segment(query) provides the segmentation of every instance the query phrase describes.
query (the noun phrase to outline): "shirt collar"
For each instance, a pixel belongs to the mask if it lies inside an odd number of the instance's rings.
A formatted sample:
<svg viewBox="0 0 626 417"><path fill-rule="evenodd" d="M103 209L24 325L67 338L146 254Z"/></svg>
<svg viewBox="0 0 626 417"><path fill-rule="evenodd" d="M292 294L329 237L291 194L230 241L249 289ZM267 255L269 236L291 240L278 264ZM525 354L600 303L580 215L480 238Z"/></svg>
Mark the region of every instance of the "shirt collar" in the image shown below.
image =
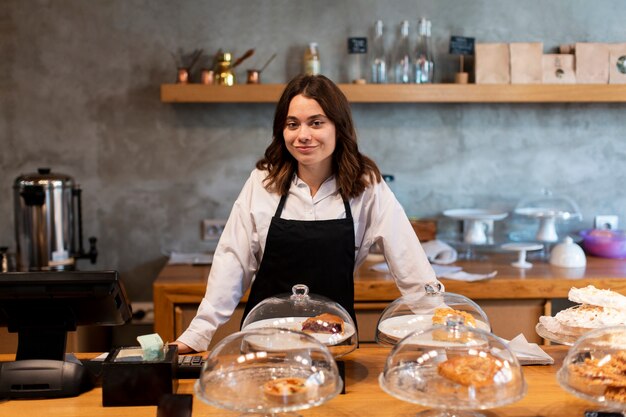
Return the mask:
<svg viewBox="0 0 626 417"><path fill-rule="evenodd" d="M315 196L314 200L318 201L331 195L337 192L337 187L336 178L334 173L323 182ZM292 184L299 188L308 188L308 185L302 180L298 177L297 173L293 173Z"/></svg>

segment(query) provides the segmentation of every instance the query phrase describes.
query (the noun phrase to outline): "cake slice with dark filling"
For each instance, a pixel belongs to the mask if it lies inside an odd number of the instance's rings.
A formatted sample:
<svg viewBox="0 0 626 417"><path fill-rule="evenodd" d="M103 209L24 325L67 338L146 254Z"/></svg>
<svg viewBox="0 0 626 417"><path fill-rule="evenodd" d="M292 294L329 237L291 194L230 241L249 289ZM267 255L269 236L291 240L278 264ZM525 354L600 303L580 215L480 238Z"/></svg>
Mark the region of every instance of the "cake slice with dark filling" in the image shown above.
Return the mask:
<svg viewBox="0 0 626 417"><path fill-rule="evenodd" d="M308 333L319 333L340 334L344 334L344 321L338 316L328 313L324 313L317 316L306 319L302 324L302 331Z"/></svg>

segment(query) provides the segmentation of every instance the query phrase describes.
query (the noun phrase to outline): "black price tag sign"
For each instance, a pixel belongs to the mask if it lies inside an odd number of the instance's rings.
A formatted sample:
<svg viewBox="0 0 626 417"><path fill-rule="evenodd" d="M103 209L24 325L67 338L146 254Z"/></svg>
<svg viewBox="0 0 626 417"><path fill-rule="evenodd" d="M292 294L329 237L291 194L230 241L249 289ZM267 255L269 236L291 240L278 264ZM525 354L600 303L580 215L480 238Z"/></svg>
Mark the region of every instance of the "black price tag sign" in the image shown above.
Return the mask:
<svg viewBox="0 0 626 417"><path fill-rule="evenodd" d="M475 38L456 36L451 36L450 40L449 53L457 55L473 55L474 53Z"/></svg>
<svg viewBox="0 0 626 417"><path fill-rule="evenodd" d="M348 54L363 54L367 53L367 37L349 37L348 40Z"/></svg>

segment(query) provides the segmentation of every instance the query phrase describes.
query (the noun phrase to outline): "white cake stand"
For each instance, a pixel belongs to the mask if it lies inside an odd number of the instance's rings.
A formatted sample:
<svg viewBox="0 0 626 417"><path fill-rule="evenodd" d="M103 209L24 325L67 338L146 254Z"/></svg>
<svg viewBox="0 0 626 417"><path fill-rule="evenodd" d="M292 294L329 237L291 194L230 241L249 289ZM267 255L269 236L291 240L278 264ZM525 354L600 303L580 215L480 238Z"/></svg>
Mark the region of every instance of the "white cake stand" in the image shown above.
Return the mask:
<svg viewBox="0 0 626 417"><path fill-rule="evenodd" d="M443 211L443 214L448 217L458 220L463 220L465 223L463 241L469 244L475 244L479 245L487 243L487 236L486 232L489 224L497 220L501 220L507 217L509 213L494 210L484 209L452 209Z"/></svg>
<svg viewBox="0 0 626 417"><path fill-rule="evenodd" d="M516 262L511 263L512 266L523 269L527 269L532 267L532 263L528 262L526 259L526 252L528 251L539 250L543 249L543 244L535 243L529 243L517 242L515 243L507 243L502 245L501 248L505 250L513 251L517 251L519 253L518 258Z"/></svg>

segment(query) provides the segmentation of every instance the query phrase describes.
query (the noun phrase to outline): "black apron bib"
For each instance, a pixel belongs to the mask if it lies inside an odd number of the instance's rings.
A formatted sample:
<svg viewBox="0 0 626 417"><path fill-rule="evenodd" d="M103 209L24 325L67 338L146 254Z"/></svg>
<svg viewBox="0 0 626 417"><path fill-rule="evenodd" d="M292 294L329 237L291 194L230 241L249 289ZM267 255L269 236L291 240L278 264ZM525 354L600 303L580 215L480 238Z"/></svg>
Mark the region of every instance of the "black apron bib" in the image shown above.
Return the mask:
<svg viewBox="0 0 626 417"><path fill-rule="evenodd" d="M354 308L354 280L353 276L355 251L354 225L351 210L348 202L344 200L346 219L340 219L311 221L289 220L280 218L287 197L283 195L269 227L265 250L262 261L251 288L243 316L244 320L252 308L265 299L281 293L292 293L292 286L296 284L306 284L310 293L325 296L336 302L346 309L356 324L356 318Z"/></svg>

